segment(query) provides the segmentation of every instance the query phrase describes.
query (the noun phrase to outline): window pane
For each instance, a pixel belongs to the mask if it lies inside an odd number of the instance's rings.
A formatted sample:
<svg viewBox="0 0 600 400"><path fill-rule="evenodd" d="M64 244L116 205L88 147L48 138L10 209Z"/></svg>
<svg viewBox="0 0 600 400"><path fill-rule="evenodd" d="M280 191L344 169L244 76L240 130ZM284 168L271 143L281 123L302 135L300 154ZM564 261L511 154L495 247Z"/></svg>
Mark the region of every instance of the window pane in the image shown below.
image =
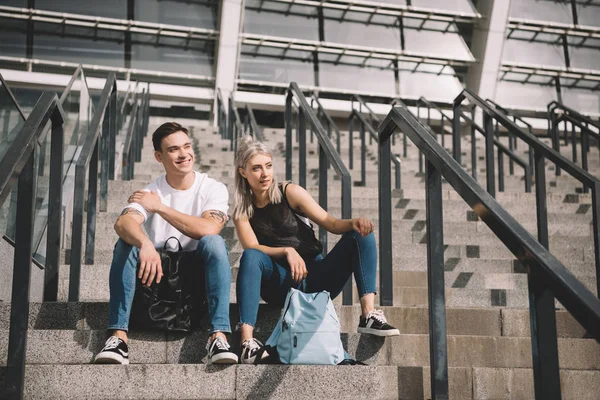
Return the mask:
<svg viewBox="0 0 600 400"><path fill-rule="evenodd" d="M345 22L341 23L327 18L324 23L325 37L326 42L341 43L353 45L393 49L400 50L400 33L398 27L386 27L378 25L367 25L359 23Z"/></svg>
<svg viewBox="0 0 600 400"><path fill-rule="evenodd" d="M310 17L294 15L286 15L270 12L262 12L246 9L244 13L244 32L251 33L302 39L319 40L318 31L318 21L316 17Z"/></svg>
<svg viewBox="0 0 600 400"><path fill-rule="evenodd" d="M216 20L216 9L217 1L211 5L207 3L187 2L172 0L136 0L135 6L134 16L136 20L184 26L196 27L210 29L215 29L217 25Z"/></svg>
<svg viewBox="0 0 600 400"><path fill-rule="evenodd" d="M572 18L570 2L557 3L552 1L542 0L511 0L509 17L524 18L536 20L556 22L567 23L572 24Z"/></svg>
<svg viewBox="0 0 600 400"><path fill-rule="evenodd" d="M578 22L582 25L600 26L600 3L592 6L580 5L577 6Z"/></svg>
<svg viewBox="0 0 600 400"><path fill-rule="evenodd" d="M456 77L448 75L439 75L428 73L413 73L406 71L400 71L400 91L401 97L416 98L423 96L431 100L439 100L451 102L462 90L462 86Z"/></svg>
<svg viewBox="0 0 600 400"><path fill-rule="evenodd" d="M503 61L517 62L540 65L547 65L564 67L565 65L563 49L561 45L553 45L544 43L530 42L519 40L506 40L504 46Z"/></svg>
<svg viewBox="0 0 600 400"><path fill-rule="evenodd" d="M213 69L214 58L213 60L214 41L207 41L193 40L188 43L185 39L161 37L158 42L155 37L143 35L133 35L131 63L132 68L178 73L187 73L197 75L214 76Z"/></svg>
<svg viewBox="0 0 600 400"><path fill-rule="evenodd" d="M405 42L406 50L415 52L447 57L455 58L463 60L471 60L472 56L462 38L459 34L451 33L446 33L430 31L420 31L408 29L405 32Z"/></svg>
<svg viewBox="0 0 600 400"><path fill-rule="evenodd" d="M469 13L473 13L475 9L474 8L470 0L442 0L444 1L436 0L413 0L412 2L413 6L418 7L423 7L440 9L454 11L464 12Z"/></svg>
<svg viewBox="0 0 600 400"><path fill-rule="evenodd" d="M570 59L572 67L590 69L600 69L600 52L598 49L582 48L578 48L570 47L569 50Z"/></svg>
<svg viewBox="0 0 600 400"><path fill-rule="evenodd" d="M5 56L22 57L26 57L26 41L27 35L26 36L27 22L18 20L0 18L0 54Z"/></svg>
<svg viewBox="0 0 600 400"><path fill-rule="evenodd" d="M62 61L66 61L85 64L93 64L120 67L124 67L124 36L122 32L98 30L87 28L41 23L36 22L34 28L35 33L33 49L34 58Z"/></svg>
<svg viewBox="0 0 600 400"><path fill-rule="evenodd" d="M368 92L383 93L393 96L395 93L395 82L393 70L384 70L366 67L362 68L358 66L336 65L328 63L320 63L319 68L320 86L325 87Z"/></svg>
<svg viewBox="0 0 600 400"><path fill-rule="evenodd" d="M554 86L544 86L532 84L523 84L515 82L499 81L497 87L495 101L502 106L510 108L523 108L527 109L538 108L545 108L547 104L556 99L556 92Z"/></svg>
<svg viewBox="0 0 600 400"><path fill-rule="evenodd" d="M53 0L35 0L35 8L42 10L48 10L68 13L89 15L113 18L127 19L127 1L117 0L88 1L74 0L63 0L59 1Z"/></svg>
<svg viewBox="0 0 600 400"><path fill-rule="evenodd" d="M563 88L562 93L564 104L584 114L588 113L597 114L600 112L600 92L596 91Z"/></svg>
<svg viewBox="0 0 600 400"><path fill-rule="evenodd" d="M279 58L265 57L254 57L242 54L240 58L239 79L270 82L275 82L287 84L294 81L301 85L307 85L314 86L314 76L312 59L306 62L295 60L283 60Z"/></svg>

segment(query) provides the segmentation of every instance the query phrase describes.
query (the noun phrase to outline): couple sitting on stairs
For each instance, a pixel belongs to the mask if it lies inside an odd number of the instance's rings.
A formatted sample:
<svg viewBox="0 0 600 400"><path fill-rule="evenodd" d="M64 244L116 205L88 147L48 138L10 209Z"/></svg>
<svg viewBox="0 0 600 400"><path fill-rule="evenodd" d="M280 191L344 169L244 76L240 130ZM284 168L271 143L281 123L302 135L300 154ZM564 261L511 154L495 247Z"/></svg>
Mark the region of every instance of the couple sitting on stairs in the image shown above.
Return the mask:
<svg viewBox="0 0 600 400"><path fill-rule="evenodd" d="M254 363L258 354L263 358L262 344L252 337L261 297L269 304L282 305L290 288L297 287L306 292L328 291L334 299L341 291L348 278L353 274L358 288L362 312L357 332L383 336L399 335L399 331L387 323L382 311L374 308L377 255L372 222L365 218L337 219L324 211L305 189L295 184L278 184L275 177L271 153L264 144L247 137L241 140L236 157L234 221L238 238L244 249L237 278L237 298L241 339L241 363ZM127 334L137 275L143 284L148 286L163 276L158 248L162 248L166 240L172 236L178 238L184 250L196 252L199 272L204 270L210 327L207 346L208 363L238 363L238 356L232 352L225 334L231 333L229 314L231 271L225 241L219 234L228 219L228 192L225 185L194 170L195 157L187 129L176 123L165 123L154 132L152 137L155 159L163 165L165 173L145 188L132 194L114 226L119 238L115 246L110 272L109 338L101 351L95 358L96 363L129 363ZM302 223L293 213L304 215L330 232L343 235L334 248L324 257L316 250L314 234L308 235L297 225Z"/></svg>

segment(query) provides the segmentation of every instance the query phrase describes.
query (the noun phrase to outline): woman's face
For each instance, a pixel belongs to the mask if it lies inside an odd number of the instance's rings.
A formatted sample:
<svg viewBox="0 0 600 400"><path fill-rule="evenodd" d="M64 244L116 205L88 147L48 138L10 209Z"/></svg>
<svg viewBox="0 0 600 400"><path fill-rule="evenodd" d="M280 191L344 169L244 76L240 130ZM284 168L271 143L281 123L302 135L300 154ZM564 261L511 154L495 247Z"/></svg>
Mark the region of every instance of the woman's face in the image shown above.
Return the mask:
<svg viewBox="0 0 600 400"><path fill-rule="evenodd" d="M273 180L273 169L272 160L270 156L263 154L258 154L252 157L251 157L244 168L239 168L239 173L245 178L246 178L251 188L255 192L259 192L266 191L270 186Z"/></svg>

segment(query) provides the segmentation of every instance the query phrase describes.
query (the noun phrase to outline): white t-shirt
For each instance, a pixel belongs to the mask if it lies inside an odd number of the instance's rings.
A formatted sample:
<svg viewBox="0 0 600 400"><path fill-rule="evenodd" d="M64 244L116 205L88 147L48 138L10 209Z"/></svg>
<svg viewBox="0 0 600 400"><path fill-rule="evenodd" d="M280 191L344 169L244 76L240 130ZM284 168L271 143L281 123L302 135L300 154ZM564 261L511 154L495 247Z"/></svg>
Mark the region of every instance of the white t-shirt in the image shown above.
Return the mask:
<svg viewBox="0 0 600 400"><path fill-rule="evenodd" d="M228 210L228 192L226 186L222 183L210 178L206 174L195 171L195 179L193 184L188 190L178 190L173 188L167 183L165 174L161 176L147 186L143 190L156 192L160 198L162 203L182 213L196 217L200 217L205 211L212 210L220 211L227 214ZM179 240L184 250L191 251L196 249L198 241L186 236L157 214L148 212L139 203L130 203L124 208L133 208L139 211L144 217L144 228L156 248L162 249L167 239L173 236ZM167 248L173 250L177 250L176 241L170 239Z"/></svg>

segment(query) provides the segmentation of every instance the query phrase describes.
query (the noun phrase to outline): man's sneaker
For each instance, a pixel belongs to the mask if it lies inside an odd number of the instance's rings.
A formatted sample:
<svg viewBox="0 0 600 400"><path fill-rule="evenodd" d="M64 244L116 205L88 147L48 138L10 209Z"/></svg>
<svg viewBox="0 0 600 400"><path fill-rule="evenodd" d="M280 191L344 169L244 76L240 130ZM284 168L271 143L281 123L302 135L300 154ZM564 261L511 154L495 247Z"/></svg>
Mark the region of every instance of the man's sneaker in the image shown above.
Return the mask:
<svg viewBox="0 0 600 400"><path fill-rule="evenodd" d="M211 342L209 338L206 348L208 353L208 364L238 364L238 356L230 350L230 346L226 340L222 337L218 337Z"/></svg>
<svg viewBox="0 0 600 400"><path fill-rule="evenodd" d="M396 336L400 334L398 329L395 328L388 324L382 310L373 310L365 317L360 317L359 325L357 330L359 334L360 333L370 334L378 336Z"/></svg>
<svg viewBox="0 0 600 400"><path fill-rule="evenodd" d="M268 357L269 355L265 350L264 345L256 339L252 338L244 341L241 346L241 358L240 362L243 364L255 364Z"/></svg>
<svg viewBox="0 0 600 400"><path fill-rule="evenodd" d="M115 336L111 336L106 342L104 347L96 356L93 362L100 364L129 364L128 351L128 347L126 343L121 339Z"/></svg>

